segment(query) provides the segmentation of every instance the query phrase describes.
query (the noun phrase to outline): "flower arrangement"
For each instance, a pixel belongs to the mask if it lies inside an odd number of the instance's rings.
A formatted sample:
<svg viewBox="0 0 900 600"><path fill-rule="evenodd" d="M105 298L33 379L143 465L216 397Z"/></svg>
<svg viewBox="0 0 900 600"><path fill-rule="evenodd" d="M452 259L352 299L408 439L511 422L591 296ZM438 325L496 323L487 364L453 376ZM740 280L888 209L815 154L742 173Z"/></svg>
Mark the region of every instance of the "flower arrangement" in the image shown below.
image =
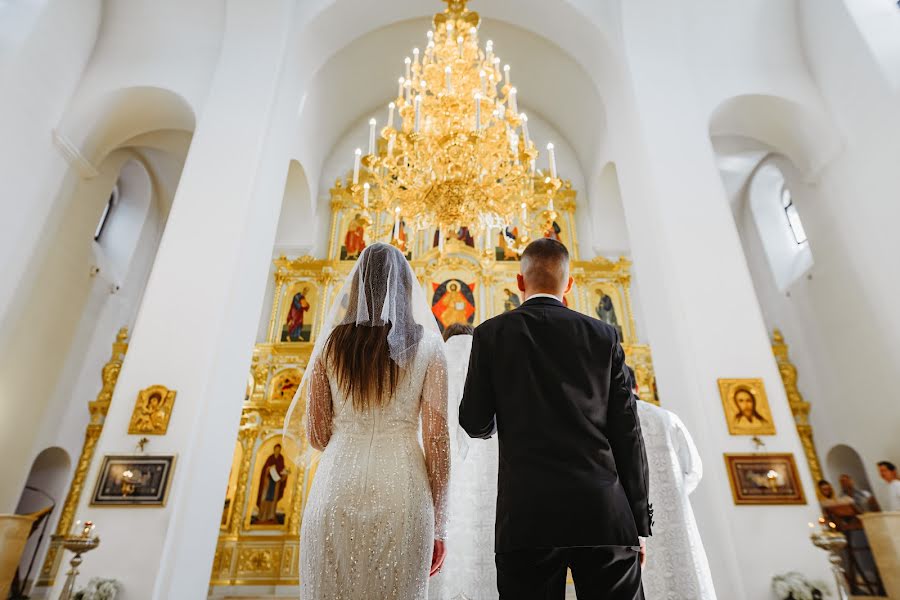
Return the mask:
<svg viewBox="0 0 900 600"><path fill-rule="evenodd" d="M817 581L809 581L803 574L796 572L789 572L784 574L774 576L772 580L772 588L776 595L781 600L821 600L825 597L830 595L827 587L824 583Z"/></svg>
<svg viewBox="0 0 900 600"><path fill-rule="evenodd" d="M91 578L86 587L80 590L73 595L73 600L115 600L118 594L121 590L121 584L115 579Z"/></svg>

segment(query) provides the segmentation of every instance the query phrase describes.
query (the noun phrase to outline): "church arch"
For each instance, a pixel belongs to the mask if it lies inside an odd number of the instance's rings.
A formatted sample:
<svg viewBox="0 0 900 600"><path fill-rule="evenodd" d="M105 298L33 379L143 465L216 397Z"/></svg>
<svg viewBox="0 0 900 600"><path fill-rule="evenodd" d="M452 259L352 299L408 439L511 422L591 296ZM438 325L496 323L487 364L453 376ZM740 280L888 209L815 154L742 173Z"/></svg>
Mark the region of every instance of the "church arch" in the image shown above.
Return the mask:
<svg viewBox="0 0 900 600"><path fill-rule="evenodd" d="M843 473L852 476L858 488L872 492L873 489L868 477L863 461L859 453L851 446L844 444L837 444L830 449L826 456L826 462L828 475L836 490L839 490L838 480Z"/></svg>
<svg viewBox="0 0 900 600"><path fill-rule="evenodd" d="M812 180L839 149L841 144L833 125L826 115L783 97L761 94L748 94L726 98L712 111L709 124L710 137L740 137L755 141L774 151L784 154L808 180Z"/></svg>

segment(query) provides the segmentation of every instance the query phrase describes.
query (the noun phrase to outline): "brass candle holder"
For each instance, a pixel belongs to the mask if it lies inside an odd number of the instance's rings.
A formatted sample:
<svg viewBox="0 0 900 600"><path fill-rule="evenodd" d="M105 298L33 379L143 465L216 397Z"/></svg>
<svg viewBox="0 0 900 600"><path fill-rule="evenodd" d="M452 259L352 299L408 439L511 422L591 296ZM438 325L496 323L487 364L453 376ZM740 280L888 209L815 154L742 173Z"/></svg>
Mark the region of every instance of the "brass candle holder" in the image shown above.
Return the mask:
<svg viewBox="0 0 900 600"><path fill-rule="evenodd" d="M850 600L850 592L842 562L841 552L845 549L848 543L845 535L837 530L835 523L827 521L823 518L819 518L820 527L817 528L810 522L811 531L810 538L815 546L828 552L831 570L835 580L837 595L837 600Z"/></svg>
<svg viewBox="0 0 900 600"><path fill-rule="evenodd" d="M60 596L59 600L69 600L73 597L76 578L79 573L78 568L83 561L82 554L99 547L100 539L95 532L95 526L90 520L83 523L77 521L73 533L61 536L60 541L64 548L74 553L73 557L70 562L71 567L67 574L66 580Z"/></svg>

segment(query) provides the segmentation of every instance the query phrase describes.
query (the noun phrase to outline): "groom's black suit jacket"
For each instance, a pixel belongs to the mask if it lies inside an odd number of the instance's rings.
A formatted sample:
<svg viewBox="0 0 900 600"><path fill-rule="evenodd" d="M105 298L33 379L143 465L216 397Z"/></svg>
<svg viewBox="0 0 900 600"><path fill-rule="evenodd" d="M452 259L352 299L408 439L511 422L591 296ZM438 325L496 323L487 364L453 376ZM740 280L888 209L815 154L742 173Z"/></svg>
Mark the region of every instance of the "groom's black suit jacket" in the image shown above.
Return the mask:
<svg viewBox="0 0 900 600"><path fill-rule="evenodd" d="M531 298L520 307L485 322L475 330L467 379L459 413L460 423L471 437L487 438L498 432L500 452L495 550L501 552L538 548L611 545L636 546L639 536L650 536L652 510L648 500L648 469L636 406L616 328L569 309L553 298Z"/></svg>

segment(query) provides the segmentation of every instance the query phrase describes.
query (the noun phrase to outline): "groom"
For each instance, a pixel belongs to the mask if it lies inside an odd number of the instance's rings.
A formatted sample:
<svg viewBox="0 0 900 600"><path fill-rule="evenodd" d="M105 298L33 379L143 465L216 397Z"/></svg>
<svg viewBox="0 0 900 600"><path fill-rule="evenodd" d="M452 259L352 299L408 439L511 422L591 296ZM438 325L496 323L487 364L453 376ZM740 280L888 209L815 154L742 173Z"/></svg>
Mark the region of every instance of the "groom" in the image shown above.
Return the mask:
<svg viewBox="0 0 900 600"><path fill-rule="evenodd" d="M563 599L567 566L571 569L579 599L642 600L641 567L645 554L642 537L650 536L652 510L648 501L648 469L635 402L616 328L566 308L560 300L571 287L568 250L558 241L546 238L532 242L522 254L518 286L526 300L522 306L485 322L475 330L468 373L459 414L460 423L471 437L488 438L498 432L500 450L495 552L500 600Z"/></svg>

